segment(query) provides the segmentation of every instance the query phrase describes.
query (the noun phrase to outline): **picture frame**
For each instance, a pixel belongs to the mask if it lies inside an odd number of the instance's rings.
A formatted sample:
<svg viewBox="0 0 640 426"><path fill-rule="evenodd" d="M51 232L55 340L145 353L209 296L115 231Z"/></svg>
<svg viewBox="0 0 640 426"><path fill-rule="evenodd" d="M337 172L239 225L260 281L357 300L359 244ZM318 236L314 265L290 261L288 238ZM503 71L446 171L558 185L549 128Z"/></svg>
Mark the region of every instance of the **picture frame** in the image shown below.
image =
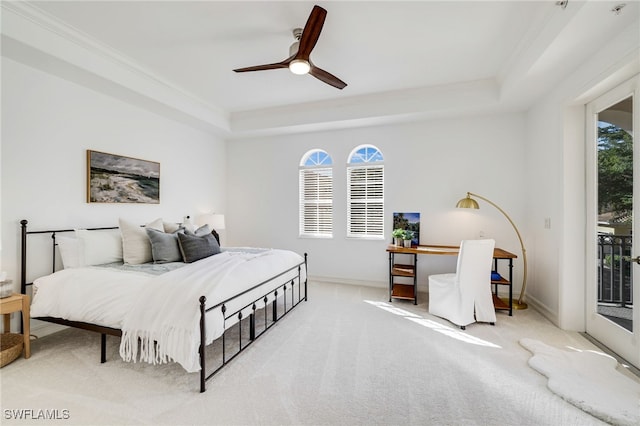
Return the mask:
<svg viewBox="0 0 640 426"><path fill-rule="evenodd" d="M127 203L160 204L160 163L156 162L97 151L87 150L87 203Z"/></svg>
<svg viewBox="0 0 640 426"><path fill-rule="evenodd" d="M393 212L393 225L392 229L400 229L413 231L414 233L412 240L412 245L419 246L420 234L420 213L414 212L405 213Z"/></svg>

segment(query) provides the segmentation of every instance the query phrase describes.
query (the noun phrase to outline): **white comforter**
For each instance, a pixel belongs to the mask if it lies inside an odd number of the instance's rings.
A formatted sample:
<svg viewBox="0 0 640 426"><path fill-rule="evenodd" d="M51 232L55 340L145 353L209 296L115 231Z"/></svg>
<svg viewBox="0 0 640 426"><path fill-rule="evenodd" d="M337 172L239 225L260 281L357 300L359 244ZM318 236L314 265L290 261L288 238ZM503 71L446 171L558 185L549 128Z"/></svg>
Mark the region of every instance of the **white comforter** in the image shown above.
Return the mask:
<svg viewBox="0 0 640 426"><path fill-rule="evenodd" d="M121 357L127 361L144 361L155 364L173 360L180 363L189 373L200 370L198 354L199 338L199 298L204 295L207 299L206 307L210 307L266 280L278 273L302 262L302 256L290 251L269 249L250 251L226 251L178 269L156 276L140 273L105 270L98 268L80 268L64 270L34 281L35 294L31 312L32 317L52 316L78 321L82 321L122 329L123 333L120 349ZM271 284L267 284L227 304L227 313L232 312L251 302L269 290L298 275L297 268ZM210 343L224 332L225 324L222 314L218 308L206 315L206 344ZM302 268L302 282L306 277L306 271Z"/></svg>
<svg viewBox="0 0 640 426"><path fill-rule="evenodd" d="M31 317L54 317L74 321L80 321L120 329L122 325L123 318L129 313L136 298L145 283L154 278L150 273L127 271L95 267L65 269L50 275L35 279L33 286L33 300L30 310Z"/></svg>

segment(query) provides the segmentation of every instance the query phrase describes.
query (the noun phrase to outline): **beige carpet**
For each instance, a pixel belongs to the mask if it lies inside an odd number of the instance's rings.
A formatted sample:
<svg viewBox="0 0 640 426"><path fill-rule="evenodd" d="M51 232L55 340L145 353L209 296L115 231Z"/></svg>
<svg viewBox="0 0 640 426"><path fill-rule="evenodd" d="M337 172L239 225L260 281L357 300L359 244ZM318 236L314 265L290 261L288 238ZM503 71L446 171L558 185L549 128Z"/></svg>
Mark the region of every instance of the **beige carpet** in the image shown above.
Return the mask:
<svg viewBox="0 0 640 426"><path fill-rule="evenodd" d="M419 306L397 300L389 305L385 289L311 283L310 298L260 338L210 382L206 393L198 394L198 375L185 373L177 364L157 366L126 363L118 359L118 339L109 338L108 363L99 364L99 337L91 332L68 330L33 341L31 360L19 359L0 370L2 424L243 424L373 425L598 425L604 423L547 390L545 377L528 367L529 352L517 343L522 338L537 339L559 348L570 347L591 350L597 349L579 334L561 331L531 309L515 312L513 318L499 313L496 326L472 323L463 333L446 321L429 315L424 296ZM14 419L19 415L63 415L69 418L52 422Z"/></svg>

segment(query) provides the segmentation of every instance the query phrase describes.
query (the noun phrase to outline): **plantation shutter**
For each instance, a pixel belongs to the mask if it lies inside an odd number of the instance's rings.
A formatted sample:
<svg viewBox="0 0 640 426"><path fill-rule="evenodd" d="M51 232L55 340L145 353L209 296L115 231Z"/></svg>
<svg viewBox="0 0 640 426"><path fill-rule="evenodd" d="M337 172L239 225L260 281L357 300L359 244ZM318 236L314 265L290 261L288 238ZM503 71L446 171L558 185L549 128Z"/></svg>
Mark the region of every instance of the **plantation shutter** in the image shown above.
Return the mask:
<svg viewBox="0 0 640 426"><path fill-rule="evenodd" d="M349 237L383 237L384 227L384 169L383 165L372 165L368 166L362 166L350 167L347 169L348 175L348 216L347 233Z"/></svg>
<svg viewBox="0 0 640 426"><path fill-rule="evenodd" d="M332 214L333 210L332 168L305 168L307 169L300 169L299 183L300 181L300 200L299 204L300 208L299 217L300 228L299 232L301 236L331 237L333 232L332 226L333 222Z"/></svg>

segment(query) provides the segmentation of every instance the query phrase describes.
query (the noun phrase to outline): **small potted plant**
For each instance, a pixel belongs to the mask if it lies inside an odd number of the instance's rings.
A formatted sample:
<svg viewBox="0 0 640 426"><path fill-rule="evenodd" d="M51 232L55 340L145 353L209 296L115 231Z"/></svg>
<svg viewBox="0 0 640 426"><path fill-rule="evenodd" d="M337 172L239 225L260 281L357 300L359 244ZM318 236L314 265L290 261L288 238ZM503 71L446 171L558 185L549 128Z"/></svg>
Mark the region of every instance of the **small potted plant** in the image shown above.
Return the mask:
<svg viewBox="0 0 640 426"><path fill-rule="evenodd" d="M405 234L405 230L403 229L397 228L392 231L392 235L394 239L394 244L398 246L402 246Z"/></svg>
<svg viewBox="0 0 640 426"><path fill-rule="evenodd" d="M404 247L406 247L410 248L412 245L412 241L415 235L415 232L410 230L405 230L403 239Z"/></svg>

